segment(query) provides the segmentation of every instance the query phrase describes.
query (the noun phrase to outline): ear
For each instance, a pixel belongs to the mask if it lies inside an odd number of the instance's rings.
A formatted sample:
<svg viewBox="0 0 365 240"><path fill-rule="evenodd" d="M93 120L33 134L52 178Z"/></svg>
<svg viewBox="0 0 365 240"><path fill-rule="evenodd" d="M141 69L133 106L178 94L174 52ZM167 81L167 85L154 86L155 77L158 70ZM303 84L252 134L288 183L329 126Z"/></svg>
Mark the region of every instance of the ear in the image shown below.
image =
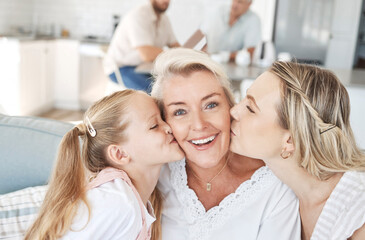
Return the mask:
<svg viewBox="0 0 365 240"><path fill-rule="evenodd" d="M285 149L285 151L292 153L294 152L295 148L293 141L293 139L291 135L288 130L288 132L284 134L284 140L285 140L283 149Z"/></svg>
<svg viewBox="0 0 365 240"><path fill-rule="evenodd" d="M112 163L113 163L120 166L128 164L130 161L130 157L128 153L119 145L109 145L107 149L107 154Z"/></svg>

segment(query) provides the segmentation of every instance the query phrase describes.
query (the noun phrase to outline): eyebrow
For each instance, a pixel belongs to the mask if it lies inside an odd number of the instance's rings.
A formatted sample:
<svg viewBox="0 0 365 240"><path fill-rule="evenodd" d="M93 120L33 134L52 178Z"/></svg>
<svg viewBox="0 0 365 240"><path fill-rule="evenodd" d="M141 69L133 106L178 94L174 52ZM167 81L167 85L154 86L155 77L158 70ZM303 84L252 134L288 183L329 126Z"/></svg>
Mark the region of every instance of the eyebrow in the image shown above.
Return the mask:
<svg viewBox="0 0 365 240"><path fill-rule="evenodd" d="M202 98L202 101L204 101L212 97L216 96L220 96L222 94L218 93L212 93ZM176 105L185 105L185 102L172 102L167 105L167 106Z"/></svg>
<svg viewBox="0 0 365 240"><path fill-rule="evenodd" d="M251 95L247 94L246 97L253 102L256 108L260 111L261 111L256 102L254 97Z"/></svg>

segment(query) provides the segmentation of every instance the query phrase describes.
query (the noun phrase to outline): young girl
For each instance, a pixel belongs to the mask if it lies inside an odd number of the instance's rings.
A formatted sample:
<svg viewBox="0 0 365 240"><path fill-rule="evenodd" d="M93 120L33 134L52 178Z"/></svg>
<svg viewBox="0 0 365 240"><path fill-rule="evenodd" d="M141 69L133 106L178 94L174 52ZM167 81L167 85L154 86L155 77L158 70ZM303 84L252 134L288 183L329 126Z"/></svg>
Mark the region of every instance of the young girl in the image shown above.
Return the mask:
<svg viewBox="0 0 365 240"><path fill-rule="evenodd" d="M263 159L269 168L286 184L295 192L299 200L302 228L302 240L365 239L365 155L357 146L350 125L350 103L347 91L334 74L327 70L314 66L288 62L276 62L269 70L258 77L247 91L247 96L237 105L231 109L231 114L234 119L231 126L232 135L231 146L232 151L242 155Z"/></svg>
<svg viewBox="0 0 365 240"><path fill-rule="evenodd" d="M131 90L125 90L106 97L97 102L86 111L83 122L72 129L64 136L60 146L56 166L50 182L48 191L38 217L27 233L26 239L150 239L151 233L150 225L155 221L152 207L148 200L156 185L161 167L164 163L183 159L183 154L173 136L170 128L161 118L159 109L152 98L143 92ZM80 149L79 136L83 141Z"/></svg>

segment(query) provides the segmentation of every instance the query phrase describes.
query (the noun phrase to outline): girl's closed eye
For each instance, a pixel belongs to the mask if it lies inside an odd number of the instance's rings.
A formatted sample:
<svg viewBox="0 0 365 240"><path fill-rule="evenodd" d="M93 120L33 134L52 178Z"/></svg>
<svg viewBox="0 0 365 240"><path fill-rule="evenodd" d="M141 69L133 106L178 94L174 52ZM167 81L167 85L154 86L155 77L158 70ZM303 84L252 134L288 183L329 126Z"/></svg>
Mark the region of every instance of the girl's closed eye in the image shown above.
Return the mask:
<svg viewBox="0 0 365 240"><path fill-rule="evenodd" d="M253 111L253 109L248 105L246 105L246 108L250 111L248 112L255 113L255 111Z"/></svg>
<svg viewBox="0 0 365 240"><path fill-rule="evenodd" d="M151 130L156 129L158 126L158 124L154 124L150 129Z"/></svg>

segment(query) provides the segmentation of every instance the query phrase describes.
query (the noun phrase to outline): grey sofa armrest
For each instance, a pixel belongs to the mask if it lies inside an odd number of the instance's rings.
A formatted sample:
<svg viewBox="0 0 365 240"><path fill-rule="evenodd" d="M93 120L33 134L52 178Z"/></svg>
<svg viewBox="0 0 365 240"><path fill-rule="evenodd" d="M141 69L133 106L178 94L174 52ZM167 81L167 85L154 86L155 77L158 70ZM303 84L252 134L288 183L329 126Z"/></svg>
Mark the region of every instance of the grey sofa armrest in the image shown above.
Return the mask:
<svg viewBox="0 0 365 240"><path fill-rule="evenodd" d="M43 185L47 183L56 157L58 146L64 134L74 126L73 124L59 121L35 117L29 117L19 116L19 117L3 115L0 114L0 194L2 194L33 186Z"/></svg>

